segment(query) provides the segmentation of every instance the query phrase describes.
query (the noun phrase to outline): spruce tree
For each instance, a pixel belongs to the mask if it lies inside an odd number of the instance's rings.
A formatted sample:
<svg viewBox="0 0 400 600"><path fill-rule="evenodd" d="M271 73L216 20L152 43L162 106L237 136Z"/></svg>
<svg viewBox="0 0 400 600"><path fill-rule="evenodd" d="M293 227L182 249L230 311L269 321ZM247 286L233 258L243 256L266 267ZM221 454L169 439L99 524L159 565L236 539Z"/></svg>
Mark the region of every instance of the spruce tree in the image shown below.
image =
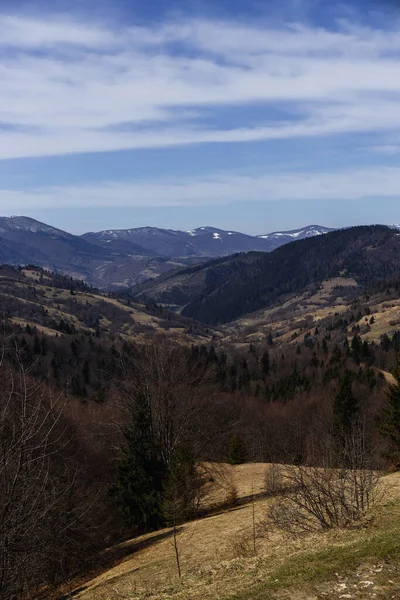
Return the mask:
<svg viewBox="0 0 400 600"><path fill-rule="evenodd" d="M143 393L138 393L135 400L133 420L124 431L125 444L123 449L124 457L118 469L117 482L112 493L122 508L126 519L130 524L143 531L159 528L165 524L163 514L163 490L167 480L168 471L166 466L159 457L152 437L151 412L148 402Z"/></svg>
<svg viewBox="0 0 400 600"><path fill-rule="evenodd" d="M265 350L262 357L262 371L265 376L268 376L270 371L270 361L269 354L268 350Z"/></svg>
<svg viewBox="0 0 400 600"><path fill-rule="evenodd" d="M353 338L351 343L351 347L352 355L357 364L360 364L361 360L362 346L362 341L360 336L356 334Z"/></svg>
<svg viewBox="0 0 400 600"><path fill-rule="evenodd" d="M334 434L338 441L341 441L350 434L355 424L359 409L357 401L353 394L352 387L352 375L350 371L346 371L341 379L339 389L335 397L334 404L333 403Z"/></svg>
<svg viewBox="0 0 400 600"><path fill-rule="evenodd" d="M234 434L231 438L229 446L227 455L227 459L228 463L234 465L241 464L245 463L248 457L247 454L247 450L243 441L238 435Z"/></svg>
<svg viewBox="0 0 400 600"><path fill-rule="evenodd" d="M392 372L395 379L396 383L390 386L387 396L388 401L387 406L384 410L382 419L380 425L380 430L383 435L389 439L392 447L391 453L392 457L396 462L400 462L400 355L398 355L396 361L395 366Z"/></svg>

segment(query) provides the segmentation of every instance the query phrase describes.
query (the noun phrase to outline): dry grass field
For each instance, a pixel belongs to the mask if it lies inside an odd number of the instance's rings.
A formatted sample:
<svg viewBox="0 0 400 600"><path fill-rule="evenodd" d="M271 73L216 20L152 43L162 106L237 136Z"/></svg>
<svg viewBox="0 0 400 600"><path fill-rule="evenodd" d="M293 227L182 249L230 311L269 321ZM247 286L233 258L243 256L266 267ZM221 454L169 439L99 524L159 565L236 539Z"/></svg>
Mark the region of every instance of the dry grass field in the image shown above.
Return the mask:
<svg viewBox="0 0 400 600"><path fill-rule="evenodd" d="M219 341L222 346L231 345L238 349L245 349L251 343L265 343L268 333L279 334L274 340L274 345L296 344L300 335L313 334L315 329L322 322L338 318L345 313L351 312L351 306L359 291L356 280L339 277L324 282L318 291L312 294L308 292L290 299L278 306L253 313L223 327L224 334ZM382 294L378 294L370 299L359 298L362 311L368 306L369 316L364 315L354 324L359 325L361 331L360 336L370 342L379 342L383 334L391 335L395 330L400 329L400 300L396 299L382 301ZM373 315L373 322L369 323Z"/></svg>
<svg viewBox="0 0 400 600"><path fill-rule="evenodd" d="M121 336L127 340L144 341L161 334L174 343L208 343L211 339L211 334L205 333L206 327L199 333L189 333L185 323L166 320L162 317L147 311L143 305L133 302L129 305L105 294L88 291L76 291L72 296L70 290L51 286L52 282L51 276L42 271L37 271L30 269L22 269L18 278L11 279L8 273L4 276L0 274L0 300L12 307L12 320L23 329L27 325L34 326L41 333L51 336L64 335L49 325L50 320L57 322L63 321L74 326L77 331L95 333L95 329L85 321L88 312L101 315L101 334Z"/></svg>
<svg viewBox="0 0 400 600"><path fill-rule="evenodd" d="M382 302L371 306L371 315L373 315L375 322L369 327L371 327L370 331L362 336L370 341L379 341L379 340L383 334L389 334L395 330L400 328L400 300L393 300L389 302ZM363 325L363 319L358 324Z"/></svg>
<svg viewBox="0 0 400 600"><path fill-rule="evenodd" d="M281 333L275 344L282 344L294 342L296 335L304 335L308 332L312 332L319 322L330 317L337 316L349 309L349 305L358 286L355 280L338 277L324 282L318 291L312 294L308 292L290 299L278 306L247 315L224 327L225 334L221 341L222 344L230 343L238 348L245 347L250 343L263 342L271 331Z"/></svg>
<svg viewBox="0 0 400 600"><path fill-rule="evenodd" d="M263 526L272 499L260 498L183 525L180 529L178 538L183 575L180 581L177 575L171 530L166 529L125 542L117 548L126 558L74 592L73 597L82 600L209 600L213 599L260 600L289 599L293 600L352 599L400 599L400 473L382 477L381 484L385 492L379 505L373 509L366 523L359 527L308 535L299 539L289 539ZM224 501L225 480L233 481L241 498L262 490L266 464L251 464L235 467L219 466L217 470L221 475L220 483L216 480L216 490L204 502ZM257 528L256 551L254 555L252 536L253 509ZM107 552L116 552L115 547Z"/></svg>

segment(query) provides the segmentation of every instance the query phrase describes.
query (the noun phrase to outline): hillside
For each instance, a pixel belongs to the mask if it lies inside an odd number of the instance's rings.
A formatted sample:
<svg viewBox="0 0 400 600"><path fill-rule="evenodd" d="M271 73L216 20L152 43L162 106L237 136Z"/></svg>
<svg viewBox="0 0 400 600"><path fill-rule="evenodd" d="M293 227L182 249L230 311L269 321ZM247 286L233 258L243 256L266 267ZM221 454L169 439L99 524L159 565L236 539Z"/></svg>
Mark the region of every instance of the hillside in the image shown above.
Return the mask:
<svg viewBox="0 0 400 600"><path fill-rule="evenodd" d="M202 227L188 231L143 227L121 230L108 230L80 235L74 235L27 217L18 216L14 217L0 217L0 263L17 266L29 264L35 264L45 269L85 280L89 284L105 290L125 289L157 277L171 271L199 263L207 259L224 256L240 252L257 251L269 252L278 246L293 240L326 233L329 229L317 226L311 226L289 232L277 232L270 235L252 236L233 231L227 231L211 227Z"/></svg>
<svg viewBox="0 0 400 600"><path fill-rule="evenodd" d="M157 303L179 311L184 307L213 292L217 287L222 285L254 263L261 257L262 253L251 252L246 254L238 254L213 260L206 263L183 269L177 271L158 278L152 282L147 282L134 288L133 296L139 300L150 299Z"/></svg>
<svg viewBox="0 0 400 600"><path fill-rule="evenodd" d="M0 266L0 303L12 322L22 327L30 326L49 336L60 336L71 333L101 336L128 340L143 341L161 333L178 342L181 336L187 343L209 339L205 327L197 326L199 337L188 335L187 330L196 326L189 320L159 309L155 310L138 303L124 302L111 294L104 294L81 281L49 272L33 266L17 269L7 266Z"/></svg>
<svg viewBox="0 0 400 600"><path fill-rule="evenodd" d="M84 237L70 234L64 231L26 217L1 217L0 222L0 264L21 265L34 264L46 269L84 280L91 285L104 289L112 289L130 286L139 282L150 279L177 267L193 264L193 260L187 259L175 260L160 256L156 253L132 243L126 244L122 240L117 243L104 246L87 241Z"/></svg>
<svg viewBox="0 0 400 600"><path fill-rule="evenodd" d="M263 492L263 463L320 464L320 444L337 436L335 410L344 392L349 393L352 413L364 424L369 459L380 469L389 465L390 442L381 435L379 427L400 343L398 312L400 279L379 283L368 290L348 276L327 280L315 290L304 289L284 303L246 316L232 324L212 329L154 305L134 302L128 297L100 293L83 282L35 268L14 269L7 266L0 268L0 300L4 310L6 339L12 340L3 368L4 386L1 399L14 428L0 429L5 440L18 434L20 391L15 391L16 404L7 402L14 385L22 385L27 364L31 397L43 407L58 393L63 400L62 430L66 436L52 462L52 475L64 491L71 483L60 465L69 464L75 476L71 506L61 493L54 511L67 519L69 536L59 534L52 517L28 512L26 518L41 543L45 560L36 556L36 545L29 544L28 526L15 533L24 570L32 582L33 597L41 597L34 586L46 585L44 598L51 597L51 586L56 585L55 599L62 597L59 586L69 578L72 584L64 589L67 598L73 590L87 600L117 598L214 598L243 593L243 600L255 593L273 598L277 580L290 589L316 581L313 566L319 577L315 593L335 588L335 571L356 582L359 556L364 557L367 569L382 551L390 558L397 529L390 528L383 512L376 513L378 528L333 533L290 543L290 555L300 568L290 572L285 539L271 532L256 538L258 558L249 557L248 529L253 509L258 524L269 510L269 500L260 497L254 505L246 505L246 497ZM195 522L179 517L178 539L181 545L183 581L176 582L169 525L176 496L164 491L172 483L166 462L171 455L183 466L181 482L191 506L200 508ZM214 268L221 268L227 277L261 259L258 253L214 261ZM197 465L219 465L229 460L252 460L254 465L224 469L207 467L198 477ZM148 491L158 504L159 525L147 522ZM42 501L46 503L55 489L52 478L50 488L44 483ZM13 506L18 513L26 499L17 493ZM147 457L153 455L160 470L155 472ZM337 548L327 562L327 547ZM226 511L226 504L237 502L235 510ZM370 534L375 536L377 545L371 549ZM38 455L38 476L44 473ZM150 450L141 452L141 439ZM13 473L14 461L4 471ZM143 412L142 398L149 402ZM131 488L136 501L130 504ZM99 575L90 586L84 583Z"/></svg>
<svg viewBox="0 0 400 600"><path fill-rule="evenodd" d="M400 240L395 230L383 226L367 226L346 229L291 243L281 247L269 254L231 257L222 262L211 262L195 268L184 270L139 290L138 297L150 298L159 303L177 307L181 314L209 324L226 323L242 316L285 301L295 294L304 292L309 285L314 290L325 280L341 276L354 279L360 285L371 285L400 273Z"/></svg>
<svg viewBox="0 0 400 600"><path fill-rule="evenodd" d="M300 539L287 539L277 532L265 530L265 520L271 505L271 499L257 500L254 505L249 503L191 523L185 523L179 530L179 542L181 546L183 576L181 582L175 573L174 550L171 540L172 531L168 529L127 541L117 548L108 549L109 567L98 577L80 586L75 593L78 600L136 600L146 598L157 600L195 600L220 598L226 600L284 599L291 600L321 598L333 600L356 598L364 600L397 598L400 591L399 547L396 541L399 534L400 498L400 477L396 474L381 479L381 488L387 492L364 526L346 530L307 535ZM269 465L251 464L225 468L238 487L239 497L246 494L244 485L253 480L256 491L263 488L263 474ZM251 537L253 510L257 527L256 556L251 547ZM116 564L109 568L118 553L125 558L115 560ZM103 558L107 566L107 552Z"/></svg>

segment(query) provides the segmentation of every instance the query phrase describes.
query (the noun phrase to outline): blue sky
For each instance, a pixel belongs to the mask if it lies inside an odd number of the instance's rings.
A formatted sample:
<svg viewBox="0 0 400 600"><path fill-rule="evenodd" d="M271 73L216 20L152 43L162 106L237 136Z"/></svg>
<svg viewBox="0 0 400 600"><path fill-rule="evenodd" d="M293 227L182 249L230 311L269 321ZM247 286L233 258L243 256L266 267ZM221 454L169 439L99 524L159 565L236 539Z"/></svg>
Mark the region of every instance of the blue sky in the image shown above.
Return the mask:
<svg viewBox="0 0 400 600"><path fill-rule="evenodd" d="M0 0L0 214L25 214L73 232L147 225L187 229L206 224L258 234L316 223L333 226L380 222L400 222L400 14L395 0L336 3L320 0L290 0L279 2L239 0L129 1L56 0L51 3L40 1Z"/></svg>

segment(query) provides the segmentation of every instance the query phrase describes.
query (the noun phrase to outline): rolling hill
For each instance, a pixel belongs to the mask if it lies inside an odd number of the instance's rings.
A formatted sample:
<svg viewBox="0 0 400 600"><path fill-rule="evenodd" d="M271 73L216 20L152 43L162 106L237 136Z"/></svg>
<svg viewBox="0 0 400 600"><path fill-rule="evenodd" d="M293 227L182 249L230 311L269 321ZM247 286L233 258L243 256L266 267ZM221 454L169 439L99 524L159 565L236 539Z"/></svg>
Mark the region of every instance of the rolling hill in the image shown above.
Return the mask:
<svg viewBox="0 0 400 600"><path fill-rule="evenodd" d="M270 235L254 236L208 227L202 227L188 231L184 231L145 227L122 230L108 230L96 233L88 233L81 236L71 234L28 217L0 217L0 263L9 264L16 266L34 264L46 269L81 279L101 289L112 290L130 287L177 269L195 264L211 258L224 256L240 252L257 251L269 252L277 246L292 240L325 233L328 229L317 226L312 226L291 232L278 232Z"/></svg>
<svg viewBox="0 0 400 600"><path fill-rule="evenodd" d="M193 259L184 259L178 260L160 256L157 253L134 244L118 240L114 244L106 245L91 242L81 236L74 235L27 217L1 217L0 222L0 263L17 266L21 265L34 264L46 269L84 280L90 284L102 289L113 289L127 287L174 269L194 263Z"/></svg>
<svg viewBox="0 0 400 600"><path fill-rule="evenodd" d="M82 335L113 339L143 341L154 338L157 334L165 335L172 341L179 342L183 339L186 343L207 341L211 338L206 332L206 328L200 325L194 327L198 333L188 334L188 328L193 332L194 324L186 318L138 303L124 301L110 294L104 294L81 281L65 276L55 274L33 266L18 269L2 265L0 269L0 303L10 320L23 330L28 326L47 336Z"/></svg>
<svg viewBox="0 0 400 600"><path fill-rule="evenodd" d="M225 323L252 312L268 307L312 286L318 286L325 280L340 276L352 278L361 285L370 285L400 273L400 238L394 229L379 225L356 227L332 232L322 236L313 237L285 245L268 254L237 255L180 271L141 288L136 293L138 298L147 298L179 310L182 315L210 324Z"/></svg>

